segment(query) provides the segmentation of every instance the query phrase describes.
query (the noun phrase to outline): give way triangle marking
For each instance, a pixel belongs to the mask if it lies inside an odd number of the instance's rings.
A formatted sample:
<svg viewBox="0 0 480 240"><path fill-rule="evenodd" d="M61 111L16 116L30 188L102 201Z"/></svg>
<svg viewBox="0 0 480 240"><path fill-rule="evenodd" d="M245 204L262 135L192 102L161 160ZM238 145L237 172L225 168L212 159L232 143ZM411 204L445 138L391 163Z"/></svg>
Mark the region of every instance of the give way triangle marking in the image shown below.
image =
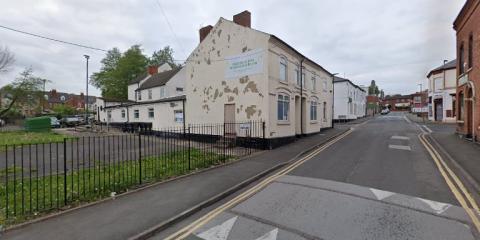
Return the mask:
<svg viewBox="0 0 480 240"><path fill-rule="evenodd" d="M199 237L206 240L226 240L232 228L238 217L237 216L230 219L219 225L213 227L197 235Z"/></svg>

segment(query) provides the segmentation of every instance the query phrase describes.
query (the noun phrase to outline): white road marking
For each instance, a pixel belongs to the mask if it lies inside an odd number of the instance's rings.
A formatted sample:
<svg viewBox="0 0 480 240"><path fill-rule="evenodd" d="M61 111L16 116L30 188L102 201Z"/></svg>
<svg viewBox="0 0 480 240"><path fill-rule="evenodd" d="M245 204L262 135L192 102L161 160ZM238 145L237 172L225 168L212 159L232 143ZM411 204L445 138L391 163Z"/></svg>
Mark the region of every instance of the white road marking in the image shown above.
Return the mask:
<svg viewBox="0 0 480 240"><path fill-rule="evenodd" d="M422 126L430 133L434 132L430 129L430 128L425 125Z"/></svg>
<svg viewBox="0 0 480 240"><path fill-rule="evenodd" d="M409 146L398 145L394 145L390 144L389 147L391 149L404 150L411 151L411 147Z"/></svg>
<svg viewBox="0 0 480 240"><path fill-rule="evenodd" d="M409 118L404 115L405 122L406 120L408 123L412 123L410 119L407 119Z"/></svg>
<svg viewBox="0 0 480 240"><path fill-rule="evenodd" d="M416 198L422 201L427 204L431 208L438 214L440 214L447 210L447 209L452 206L450 204L433 201L421 198Z"/></svg>
<svg viewBox="0 0 480 240"><path fill-rule="evenodd" d="M391 139L404 140L408 140L411 138L404 136L392 136Z"/></svg>
<svg viewBox="0 0 480 240"><path fill-rule="evenodd" d="M221 224L211 228L197 235L199 237L206 240L226 240L232 228L238 217L237 216L228 220Z"/></svg>
<svg viewBox="0 0 480 240"><path fill-rule="evenodd" d="M381 190L370 188L370 190L375 196L378 200L382 200L393 195L395 195L395 193Z"/></svg>
<svg viewBox="0 0 480 240"><path fill-rule="evenodd" d="M276 228L271 231L267 233L259 238L255 239L258 240L276 240L277 238L278 232L278 228Z"/></svg>

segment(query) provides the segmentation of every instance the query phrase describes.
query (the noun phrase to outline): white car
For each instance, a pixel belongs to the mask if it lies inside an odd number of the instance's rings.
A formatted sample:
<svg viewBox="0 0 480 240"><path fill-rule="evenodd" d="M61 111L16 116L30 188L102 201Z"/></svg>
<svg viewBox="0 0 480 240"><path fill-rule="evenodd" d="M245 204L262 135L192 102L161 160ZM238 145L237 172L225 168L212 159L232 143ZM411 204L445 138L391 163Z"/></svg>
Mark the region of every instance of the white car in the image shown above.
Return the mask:
<svg viewBox="0 0 480 240"><path fill-rule="evenodd" d="M385 115L389 113L391 111L387 108L386 108L382 110L381 113L383 115Z"/></svg>

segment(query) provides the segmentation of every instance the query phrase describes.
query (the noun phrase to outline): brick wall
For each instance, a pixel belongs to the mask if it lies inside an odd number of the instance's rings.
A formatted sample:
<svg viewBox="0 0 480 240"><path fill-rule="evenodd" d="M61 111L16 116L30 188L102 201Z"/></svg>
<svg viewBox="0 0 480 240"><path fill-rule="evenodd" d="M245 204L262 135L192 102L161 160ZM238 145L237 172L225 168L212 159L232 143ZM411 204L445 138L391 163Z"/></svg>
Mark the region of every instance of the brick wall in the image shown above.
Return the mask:
<svg viewBox="0 0 480 240"><path fill-rule="evenodd" d="M455 23L455 28L457 32L457 77L460 76L460 64L464 64L460 60L460 47L463 42L464 50L464 62L468 62L469 50L469 39L471 34L473 34L473 66L470 70L467 65L466 69L469 79L474 82L475 86L476 97L475 110L473 111L467 109L472 107L472 102L466 101L464 106L465 112L464 110L463 122L459 122L457 125L457 130L459 133L468 135L471 134L472 128L476 131L477 140L479 139L480 133L480 23L480 5L479 1L473 1L469 0L465 6L466 6ZM469 90L466 85L459 86L457 85L457 100L462 91L465 97L469 98L468 94ZM460 111L460 102L457 101L457 117ZM474 121L472 124L472 117L474 115Z"/></svg>

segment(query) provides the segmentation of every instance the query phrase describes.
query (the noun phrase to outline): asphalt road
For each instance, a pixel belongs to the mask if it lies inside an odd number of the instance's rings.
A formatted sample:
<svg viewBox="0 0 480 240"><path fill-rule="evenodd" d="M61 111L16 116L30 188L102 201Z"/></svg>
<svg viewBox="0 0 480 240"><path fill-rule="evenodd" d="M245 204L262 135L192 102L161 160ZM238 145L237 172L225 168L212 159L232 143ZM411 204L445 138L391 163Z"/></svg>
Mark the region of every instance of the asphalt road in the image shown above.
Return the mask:
<svg viewBox="0 0 480 240"><path fill-rule="evenodd" d="M392 113L372 119L364 124L353 126L355 130L350 134L284 175L275 178L258 192L250 196L233 201L230 207L218 211L214 210L201 224L187 225L188 223L180 224L175 231L169 230L169 234L159 234L152 239L162 239L181 229L185 235L176 235L190 239L204 239L208 240L221 239L260 239L264 240L287 239L452 239L478 239L478 234L466 211L460 207L431 158L417 137L421 132L417 125L411 122L401 113ZM194 222L193 218L185 222Z"/></svg>
<svg viewBox="0 0 480 240"><path fill-rule="evenodd" d="M369 121L364 125L355 127L355 131L345 138L333 145L290 173L290 175L331 180L379 189L458 205L456 200L433 162L417 136L421 132L416 125L405 120L403 113L393 112L387 115L378 117Z"/></svg>

